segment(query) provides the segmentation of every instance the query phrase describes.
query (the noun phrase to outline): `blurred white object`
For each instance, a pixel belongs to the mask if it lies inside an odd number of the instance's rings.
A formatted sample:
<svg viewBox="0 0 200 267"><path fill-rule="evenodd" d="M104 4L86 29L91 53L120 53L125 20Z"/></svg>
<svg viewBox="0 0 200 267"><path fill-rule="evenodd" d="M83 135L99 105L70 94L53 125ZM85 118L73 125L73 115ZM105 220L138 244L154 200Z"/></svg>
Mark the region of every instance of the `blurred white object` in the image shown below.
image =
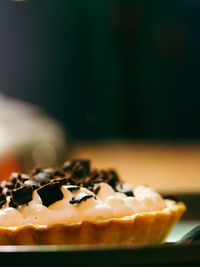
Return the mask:
<svg viewBox="0 0 200 267"><path fill-rule="evenodd" d="M38 108L31 104L4 96L0 94L0 110L1 108L0 117L0 158L7 154L14 156L20 164L21 170L29 170L36 165L42 167L55 166L64 160L67 151L66 147L66 137L60 124L55 120L46 115Z"/></svg>

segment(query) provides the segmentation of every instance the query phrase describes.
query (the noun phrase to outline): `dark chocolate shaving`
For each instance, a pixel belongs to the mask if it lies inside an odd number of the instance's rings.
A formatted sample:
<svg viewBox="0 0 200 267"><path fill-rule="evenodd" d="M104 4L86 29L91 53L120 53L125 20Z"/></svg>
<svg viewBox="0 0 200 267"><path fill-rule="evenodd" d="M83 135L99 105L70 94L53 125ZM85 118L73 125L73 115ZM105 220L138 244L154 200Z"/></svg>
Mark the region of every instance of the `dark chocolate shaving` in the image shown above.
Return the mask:
<svg viewBox="0 0 200 267"><path fill-rule="evenodd" d="M22 186L23 185L19 182L18 182L16 183L15 184L15 188L18 188Z"/></svg>
<svg viewBox="0 0 200 267"><path fill-rule="evenodd" d="M98 172L96 171L92 173L91 177L91 181L94 183L106 182L107 183L113 187L119 182L119 178L117 174L114 170L110 169L112 170L106 170L108 171L102 170Z"/></svg>
<svg viewBox="0 0 200 267"><path fill-rule="evenodd" d="M22 181L22 178L20 174L18 174L17 180Z"/></svg>
<svg viewBox="0 0 200 267"><path fill-rule="evenodd" d="M65 176L63 172L57 170L53 172L53 177L64 177Z"/></svg>
<svg viewBox="0 0 200 267"><path fill-rule="evenodd" d="M113 169L109 170L108 170L107 174L108 176L107 180L108 178L108 184L112 186L114 188L119 181L119 179L117 173L116 174L115 170L111 170Z"/></svg>
<svg viewBox="0 0 200 267"><path fill-rule="evenodd" d="M17 189L12 190L11 193L11 197L14 203L14 204L19 205L25 204L32 200L33 187L31 186L24 186L22 187L21 187Z"/></svg>
<svg viewBox="0 0 200 267"><path fill-rule="evenodd" d="M131 190L126 190L128 189L124 188L124 184L122 183L118 183L115 188L115 192L116 190L117 192L126 194L128 196L134 196L133 191Z"/></svg>
<svg viewBox="0 0 200 267"><path fill-rule="evenodd" d="M62 199L63 198L63 194L61 189L61 185L57 182L52 182L54 183L50 183L43 186L38 189L37 192L39 195L42 201L43 205L45 205L47 207L54 203L55 202Z"/></svg>
<svg viewBox="0 0 200 267"><path fill-rule="evenodd" d="M79 204L83 201L85 201L90 198L95 198L95 196L91 194L89 194L85 192L80 192L82 193L77 194L71 199L70 204Z"/></svg>
<svg viewBox="0 0 200 267"><path fill-rule="evenodd" d="M59 186L66 185L68 183L68 179L66 178L59 178L50 180L52 182L57 182L61 185Z"/></svg>
<svg viewBox="0 0 200 267"><path fill-rule="evenodd" d="M81 187L84 187L93 192L95 194L91 194L81 195L78 194L70 201L74 204L79 203L85 200L98 194L100 187L98 184L103 182L109 184L115 191L119 192L124 193L129 196L133 196L132 191L128 191L124 189L122 185L120 185L120 180L117 173L113 169L107 170L90 170L90 160L75 159L77 160L70 160L65 162L63 166L62 170L55 170L52 168L41 169L41 168L34 169L29 175L17 173L13 173L10 177L9 181L5 181L1 182L0 187L0 194L3 194L5 197L10 195L10 200L8 205L13 207L17 207L19 205L27 203L32 199L32 194L35 189L40 196L44 205L48 207L48 206L57 201L63 199L63 194L60 186L66 185L71 192L75 192L77 190ZM1 200L0 203L1 206Z"/></svg>
<svg viewBox="0 0 200 267"><path fill-rule="evenodd" d="M126 196L130 196L134 197L133 191L124 191L124 194L128 195Z"/></svg>
<svg viewBox="0 0 200 267"><path fill-rule="evenodd" d="M99 176L99 172L96 170L94 170L90 172L89 176L91 181L97 179Z"/></svg>
<svg viewBox="0 0 200 267"><path fill-rule="evenodd" d="M117 174L114 170L110 169L111 170L99 170L101 171L94 170L90 172L90 166L87 167L85 172L80 173L82 172L76 171L80 168L80 169L89 164L89 161L73 160L65 162L63 169L64 171L67 176L68 182L67 184L76 185L84 187L92 191L94 190L94 186L98 183L104 182L107 183L114 188L119 182L119 178Z"/></svg>
<svg viewBox="0 0 200 267"><path fill-rule="evenodd" d="M77 183L76 179L70 176L70 177L67 178L68 182L67 180L67 184L69 184L73 185L77 184Z"/></svg>
<svg viewBox="0 0 200 267"><path fill-rule="evenodd" d="M95 195L97 195L100 189L100 186L96 186L93 191Z"/></svg>
<svg viewBox="0 0 200 267"><path fill-rule="evenodd" d="M1 209L3 205L6 204L6 198L4 194L0 194L0 207Z"/></svg>
<svg viewBox="0 0 200 267"><path fill-rule="evenodd" d="M66 188L67 189L71 192L72 192L76 191L80 189L80 187L76 185L70 185L66 186Z"/></svg>
<svg viewBox="0 0 200 267"><path fill-rule="evenodd" d="M87 175L89 174L90 170L90 162L89 160L85 160L77 159L78 160L74 160L66 161L63 166L63 170L65 173L69 173L69 172L73 174L73 175L79 177L77 178L82 178Z"/></svg>
<svg viewBox="0 0 200 267"><path fill-rule="evenodd" d="M8 202L9 207L17 208L18 205L15 204L12 197L10 197L9 204Z"/></svg>
<svg viewBox="0 0 200 267"><path fill-rule="evenodd" d="M6 187L9 189L14 189L14 187L12 183L11 182L7 182Z"/></svg>

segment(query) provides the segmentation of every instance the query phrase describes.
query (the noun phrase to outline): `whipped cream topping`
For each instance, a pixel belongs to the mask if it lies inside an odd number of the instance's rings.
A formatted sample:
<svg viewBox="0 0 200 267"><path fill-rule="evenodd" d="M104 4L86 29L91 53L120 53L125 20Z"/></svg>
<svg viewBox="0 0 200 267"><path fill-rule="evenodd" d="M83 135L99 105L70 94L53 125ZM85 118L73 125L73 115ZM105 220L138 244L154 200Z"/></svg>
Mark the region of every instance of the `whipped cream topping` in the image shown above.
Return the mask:
<svg viewBox="0 0 200 267"><path fill-rule="evenodd" d="M20 226L33 224L34 225L51 225L60 223L63 224L79 223L83 221L89 221L104 220L114 218L119 218L132 215L138 213L145 212L158 211L167 207L164 200L159 193L158 193L151 187L141 185L135 187L125 182L124 187L133 192L132 196L127 196L125 193L117 192L107 183L102 182L98 184L99 188L97 195L93 192L84 187L80 187L75 190L70 190L68 185L61 186L63 197L62 199L55 202L47 207L43 205L42 201L37 191L33 192L32 200L25 204L21 205L16 208L10 207L6 204L4 207L0 209L0 227ZM85 193L92 196L89 198L84 200L79 203L71 204L70 202L73 197L81 193ZM7 202L8 204L10 196L7 196Z"/></svg>

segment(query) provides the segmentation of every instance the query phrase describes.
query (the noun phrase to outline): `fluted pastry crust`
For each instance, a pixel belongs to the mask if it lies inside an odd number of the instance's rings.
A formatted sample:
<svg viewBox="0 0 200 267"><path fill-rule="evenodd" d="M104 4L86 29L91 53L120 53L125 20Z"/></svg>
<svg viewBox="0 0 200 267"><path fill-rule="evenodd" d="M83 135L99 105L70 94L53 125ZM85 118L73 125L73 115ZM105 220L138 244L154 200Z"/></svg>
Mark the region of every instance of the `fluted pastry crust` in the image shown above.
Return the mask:
<svg viewBox="0 0 200 267"><path fill-rule="evenodd" d="M161 243L165 240L172 227L179 219L185 210L186 208L184 204L180 202L177 203L171 200L165 200L167 206L168 207L160 211L138 213L133 215L120 218L115 218L102 221L84 221L81 223L65 225L63 224L57 224L49 226L31 225L16 227L0 227L0 245L41 245L78 244L138 244Z"/></svg>

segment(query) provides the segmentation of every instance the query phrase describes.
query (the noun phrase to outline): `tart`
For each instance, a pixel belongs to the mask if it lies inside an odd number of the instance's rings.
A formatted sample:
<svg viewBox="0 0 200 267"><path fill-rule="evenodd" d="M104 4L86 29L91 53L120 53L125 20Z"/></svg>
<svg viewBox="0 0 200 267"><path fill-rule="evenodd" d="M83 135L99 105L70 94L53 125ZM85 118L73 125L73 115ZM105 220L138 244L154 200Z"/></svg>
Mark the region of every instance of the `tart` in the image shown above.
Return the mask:
<svg viewBox="0 0 200 267"><path fill-rule="evenodd" d="M185 204L164 198L151 187L142 185L138 186L134 186L121 181L115 170L92 170L88 160L72 160L64 163L62 169L58 171L51 169L35 169L28 175L16 173L12 174L9 181L3 181L0 188L1 192L0 199L0 245L46 245L69 244L137 244L160 243L164 241L172 227L179 219L185 210Z"/></svg>

